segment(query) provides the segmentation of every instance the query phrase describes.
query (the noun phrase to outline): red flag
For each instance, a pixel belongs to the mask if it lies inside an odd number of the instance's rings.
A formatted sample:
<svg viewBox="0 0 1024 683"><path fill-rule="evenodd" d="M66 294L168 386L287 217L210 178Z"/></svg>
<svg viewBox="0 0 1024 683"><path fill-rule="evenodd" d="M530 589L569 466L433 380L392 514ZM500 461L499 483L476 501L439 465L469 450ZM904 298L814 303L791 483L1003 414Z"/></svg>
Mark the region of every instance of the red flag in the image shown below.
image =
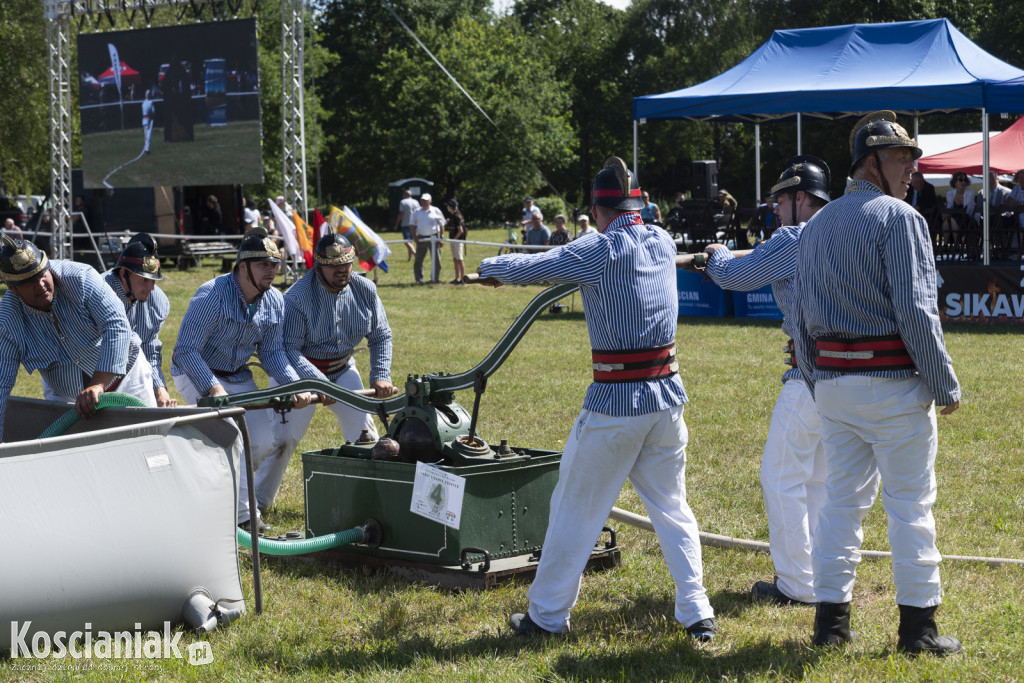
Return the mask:
<svg viewBox="0 0 1024 683"><path fill-rule="evenodd" d="M314 209L314 222L313 226L315 235L317 236L317 241L324 235L331 231L330 226L325 218L321 214L318 209Z"/></svg>

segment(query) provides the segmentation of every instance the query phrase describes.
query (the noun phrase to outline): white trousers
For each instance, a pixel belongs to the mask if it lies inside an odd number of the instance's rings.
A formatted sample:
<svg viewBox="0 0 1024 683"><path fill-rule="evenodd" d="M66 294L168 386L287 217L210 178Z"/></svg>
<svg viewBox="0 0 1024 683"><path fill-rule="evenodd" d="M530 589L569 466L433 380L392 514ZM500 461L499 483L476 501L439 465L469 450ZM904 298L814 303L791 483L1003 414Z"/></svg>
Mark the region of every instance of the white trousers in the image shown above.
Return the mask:
<svg viewBox="0 0 1024 683"><path fill-rule="evenodd" d="M313 417L316 406L310 405L303 409L288 412L284 423L279 419L274 422L274 449L272 455L265 461L256 474L255 481L257 501L262 509L274 503L290 459L304 436ZM372 417L368 414L341 403L335 403L327 407L334 413L345 440L356 442L364 429L369 431L371 437L376 440L378 436ZM351 361L333 382L341 387L356 390L363 388L359 372ZM271 377L270 386L275 387L279 384Z"/></svg>
<svg viewBox="0 0 1024 683"><path fill-rule="evenodd" d="M760 477L769 530L769 546L776 573L778 587L787 597L804 602L816 602L813 584L812 539L817 526L818 514L824 501L825 458L821 435L821 421L818 410L804 382L800 378L786 381L775 405L763 455Z"/></svg>
<svg viewBox="0 0 1024 683"><path fill-rule="evenodd" d="M135 362L123 378L114 392L129 394L139 399L148 407L157 407L152 378L152 367L140 352ZM77 396L66 396L57 394L43 378L43 395L45 400L62 401L73 403L77 400Z"/></svg>
<svg viewBox="0 0 1024 683"><path fill-rule="evenodd" d="M855 375L816 382L816 400L821 414L826 461L826 498L813 542L814 584L817 597L820 602L843 603L851 600L863 536L862 521L877 497L879 478L882 484L882 501L887 514L897 604L918 607L930 607L942 602L935 527L931 510L937 491L934 467L937 450L937 425L932 395L921 378L891 379Z"/></svg>
<svg viewBox="0 0 1024 683"><path fill-rule="evenodd" d="M149 152L153 127L153 121L151 117L144 117L143 129L144 131L144 152Z"/></svg>
<svg viewBox="0 0 1024 683"><path fill-rule="evenodd" d="M245 418L250 440L255 480L259 481L259 469L273 450L273 435L272 426L275 420L280 419L272 409L253 411L247 411ZM251 520L248 499L248 485L243 458L239 479L240 480L237 511L237 522L242 523ZM186 403L194 405L199 398L203 397L204 392L200 392L186 375L171 375L176 387ZM219 377L218 380L228 394L234 394L260 390L252 378L244 382L233 383Z"/></svg>
<svg viewBox="0 0 1024 683"><path fill-rule="evenodd" d="M642 416L614 417L583 409L574 425L560 463L558 481L551 498L549 522L536 576L528 592L530 618L541 627L557 633L569 630L569 613L578 598L582 573L603 526L627 476L637 491L653 524L676 587L675 617L684 627L715 615L702 584L702 560L698 526L685 498L685 447L689 436L683 417L683 406L679 406Z"/></svg>

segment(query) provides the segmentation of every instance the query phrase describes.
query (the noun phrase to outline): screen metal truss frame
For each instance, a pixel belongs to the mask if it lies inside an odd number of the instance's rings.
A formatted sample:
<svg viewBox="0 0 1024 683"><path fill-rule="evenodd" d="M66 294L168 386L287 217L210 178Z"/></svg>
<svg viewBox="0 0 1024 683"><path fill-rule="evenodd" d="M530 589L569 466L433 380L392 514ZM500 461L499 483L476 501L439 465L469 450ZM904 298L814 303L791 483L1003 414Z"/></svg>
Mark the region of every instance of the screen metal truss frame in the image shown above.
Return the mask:
<svg viewBox="0 0 1024 683"><path fill-rule="evenodd" d="M236 13L244 1L204 0L43 0L47 33L51 186L53 235L51 243L54 259L72 258L71 238L72 180L71 140L72 132L70 43L71 21L73 17L106 17L113 27L113 14L141 12L147 22L153 10L160 7L181 7L181 16L190 9L195 16L200 16L202 4L211 4L215 12L224 5L232 13ZM282 0L282 53L284 92L282 100L284 179L284 194L302 217L306 217L306 185L304 119L304 0Z"/></svg>

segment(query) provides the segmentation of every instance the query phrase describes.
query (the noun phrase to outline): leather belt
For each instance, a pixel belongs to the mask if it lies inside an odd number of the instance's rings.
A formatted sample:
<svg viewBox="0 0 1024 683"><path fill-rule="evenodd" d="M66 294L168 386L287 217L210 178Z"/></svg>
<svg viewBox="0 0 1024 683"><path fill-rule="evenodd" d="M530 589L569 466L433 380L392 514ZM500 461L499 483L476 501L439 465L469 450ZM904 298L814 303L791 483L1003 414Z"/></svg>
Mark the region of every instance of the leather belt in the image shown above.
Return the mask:
<svg viewBox="0 0 1024 683"><path fill-rule="evenodd" d="M787 343L783 348L785 354L784 361L785 364L790 367L797 367L797 362L795 352L795 343L793 339L789 339Z"/></svg>
<svg viewBox="0 0 1024 683"><path fill-rule="evenodd" d="M675 358L675 350L674 341L664 346L647 349L620 351L604 351L592 350L592 354L594 381L598 383L618 383L657 380L670 377L678 372L678 364Z"/></svg>
<svg viewBox="0 0 1024 683"><path fill-rule="evenodd" d="M901 338L897 335L887 335L849 339L822 337L815 340L816 355L815 362L816 369L845 373L854 373L875 370L895 370L914 369L915 366Z"/></svg>
<svg viewBox="0 0 1024 683"><path fill-rule="evenodd" d="M351 353L341 357L332 359L316 359L305 357L312 365L326 375L332 375L344 369L352 355Z"/></svg>
<svg viewBox="0 0 1024 683"><path fill-rule="evenodd" d="M247 365L243 365L234 370L227 371L215 369L211 368L211 372L217 377L222 378L227 378L232 377L245 369Z"/></svg>

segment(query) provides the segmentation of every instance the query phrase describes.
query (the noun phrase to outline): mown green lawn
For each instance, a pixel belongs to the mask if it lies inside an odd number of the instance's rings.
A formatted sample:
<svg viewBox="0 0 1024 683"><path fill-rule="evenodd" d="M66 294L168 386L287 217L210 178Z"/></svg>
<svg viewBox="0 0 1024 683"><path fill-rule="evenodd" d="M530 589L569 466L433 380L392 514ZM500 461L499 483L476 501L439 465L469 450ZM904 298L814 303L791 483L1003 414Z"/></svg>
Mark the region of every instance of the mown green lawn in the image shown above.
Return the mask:
<svg viewBox="0 0 1024 683"><path fill-rule="evenodd" d="M83 673L99 680L199 680L534 681L616 680L631 681L878 681L1022 681L1024 567L943 563L944 602L939 614L940 629L963 640L965 653L947 660L907 658L895 652L896 609L889 561L866 561L859 569L852 622L861 639L845 650L822 652L808 646L814 610L753 605L747 595L753 581L772 578L772 564L765 554L705 548L705 583L718 617L720 635L708 646L693 645L672 618L674 589L654 535L613 522L623 551L622 567L585 576L571 634L563 639L534 640L509 637L507 617L527 606L525 583L486 591L455 592L410 583L366 570L345 570L311 561L263 557L264 614L253 614L250 557L243 553L242 569L250 614L224 631L210 634L214 664L193 668L186 661L118 662L123 671L89 667ZM758 481L760 455L781 376L783 335L777 323L727 319L683 318L677 332L681 374L689 394L688 499L704 531L765 541L767 529ZM1019 358L1021 330L1012 326L954 326L946 327L948 347L965 390L962 409L940 420L939 497L935 508L940 550L948 554L1024 558L1024 458L1022 454L1024 375ZM507 437L511 445L560 450L577 413L590 375L587 337L578 295L566 314L542 314L500 370L490 378L481 406L479 434L491 444ZM379 287L396 339L392 378L400 384L408 374L463 371L478 363L540 287L416 286L402 246L397 244L389 274L380 274ZM166 373L176 332L191 292L216 271L210 266L185 273L168 270L163 286L172 300L172 313L164 332ZM295 456L269 521L280 531L303 528L301 459ZM20 662L0 661L0 680L70 679L84 671L58 671L59 661L49 660L26 672ZM329 412L320 409L301 447L308 451L338 444L341 435ZM887 550L886 519L879 503L865 521L865 548ZM40 396L38 376L22 376L15 390L19 395ZM473 245L466 258L469 270L498 249ZM638 498L627 484L617 505L643 514ZM503 241L504 230L474 230L473 238ZM452 279L451 255L445 252L443 281ZM469 410L474 396L467 390L456 399ZM365 380L367 359L358 361ZM187 632L183 644L198 639Z"/></svg>

